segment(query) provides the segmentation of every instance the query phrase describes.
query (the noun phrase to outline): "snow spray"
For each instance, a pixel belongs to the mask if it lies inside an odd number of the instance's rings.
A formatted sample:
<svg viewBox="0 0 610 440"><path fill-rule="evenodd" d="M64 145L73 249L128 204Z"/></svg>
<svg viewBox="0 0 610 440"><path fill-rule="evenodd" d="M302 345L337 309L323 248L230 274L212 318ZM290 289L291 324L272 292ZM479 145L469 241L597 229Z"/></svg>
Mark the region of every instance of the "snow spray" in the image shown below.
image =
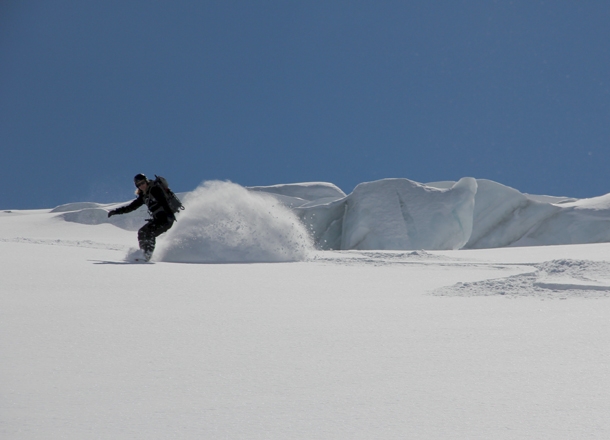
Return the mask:
<svg viewBox="0 0 610 440"><path fill-rule="evenodd" d="M282 205L272 196L262 193L249 191L245 188L231 182L207 181L185 197L183 201L186 209L177 215L177 221L171 230L159 242L156 259L168 262L203 263L287 262L305 260L313 249L312 241L306 229L292 211Z"/></svg>

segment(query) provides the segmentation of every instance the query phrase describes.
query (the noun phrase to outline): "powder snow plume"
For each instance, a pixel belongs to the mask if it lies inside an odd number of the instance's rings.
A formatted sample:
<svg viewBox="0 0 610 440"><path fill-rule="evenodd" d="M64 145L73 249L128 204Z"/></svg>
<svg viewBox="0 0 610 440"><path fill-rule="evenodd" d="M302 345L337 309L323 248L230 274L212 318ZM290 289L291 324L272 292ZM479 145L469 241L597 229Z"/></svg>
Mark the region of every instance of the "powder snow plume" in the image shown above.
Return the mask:
<svg viewBox="0 0 610 440"><path fill-rule="evenodd" d="M183 199L186 210L177 215L178 220L174 226L159 243L157 254L157 260L169 262L198 263L217 263L280 262L305 260L313 247L312 241L307 231L294 214L269 195L249 191L243 187L229 182L207 181Z"/></svg>

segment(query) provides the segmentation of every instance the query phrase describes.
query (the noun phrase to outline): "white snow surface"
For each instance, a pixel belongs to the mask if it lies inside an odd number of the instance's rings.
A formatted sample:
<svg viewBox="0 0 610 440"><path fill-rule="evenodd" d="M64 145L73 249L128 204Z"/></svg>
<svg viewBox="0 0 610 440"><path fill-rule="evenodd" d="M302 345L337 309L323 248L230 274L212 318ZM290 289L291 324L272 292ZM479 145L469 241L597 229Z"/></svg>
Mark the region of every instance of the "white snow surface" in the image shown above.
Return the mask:
<svg viewBox="0 0 610 440"><path fill-rule="evenodd" d="M423 185L400 178L363 184L348 196L315 183L321 197L308 197L307 185L291 185L291 194L260 189L250 191L228 182L209 182L183 197L186 207L171 232L160 237L153 263L135 264L125 261L137 243L135 231L147 216L145 212L107 218L106 211L117 204L69 204L52 210L0 211L0 438L5 439L457 439L541 439L610 438L610 349L610 248L605 229L610 201L607 196L585 200L525 195L497 183L466 178L456 182ZM350 250L320 250L320 239L357 248ZM310 239L296 219L309 219ZM445 249L403 249L424 243ZM431 242L433 231L440 231L443 239Z"/></svg>

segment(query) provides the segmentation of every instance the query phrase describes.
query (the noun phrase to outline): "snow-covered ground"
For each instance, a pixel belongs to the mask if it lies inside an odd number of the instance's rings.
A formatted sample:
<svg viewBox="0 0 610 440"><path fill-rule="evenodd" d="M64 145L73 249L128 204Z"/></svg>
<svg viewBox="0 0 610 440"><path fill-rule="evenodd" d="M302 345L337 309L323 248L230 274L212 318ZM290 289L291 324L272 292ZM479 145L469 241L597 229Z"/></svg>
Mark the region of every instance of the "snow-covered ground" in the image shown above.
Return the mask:
<svg viewBox="0 0 610 440"><path fill-rule="evenodd" d="M422 185L401 178L365 184L348 196L329 184L288 185L247 190L231 184L212 182L184 196L186 208L171 231L160 239L153 264L134 264L124 260L136 243L135 231L145 217L143 212L106 219L106 210L115 205L73 204L50 210L0 212L0 439L551 439L610 438L610 243L603 243L609 218L604 197L584 201L522 194L493 182L469 180ZM430 243L436 231L445 237L437 250L412 248L413 244ZM357 245L348 250L324 250L323 241Z"/></svg>

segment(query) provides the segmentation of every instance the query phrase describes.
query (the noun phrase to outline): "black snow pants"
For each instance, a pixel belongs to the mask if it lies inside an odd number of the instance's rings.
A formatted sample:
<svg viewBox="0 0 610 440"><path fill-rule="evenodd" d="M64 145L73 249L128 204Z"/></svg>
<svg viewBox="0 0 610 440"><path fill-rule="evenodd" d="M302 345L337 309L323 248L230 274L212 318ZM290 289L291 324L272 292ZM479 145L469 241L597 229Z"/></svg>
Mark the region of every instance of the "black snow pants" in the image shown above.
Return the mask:
<svg viewBox="0 0 610 440"><path fill-rule="evenodd" d="M156 218L148 220L146 224L141 228L139 229L138 234L139 247L146 255L152 255L155 248L156 241L156 237L169 230L173 225L174 221L168 219L164 216L160 216Z"/></svg>

